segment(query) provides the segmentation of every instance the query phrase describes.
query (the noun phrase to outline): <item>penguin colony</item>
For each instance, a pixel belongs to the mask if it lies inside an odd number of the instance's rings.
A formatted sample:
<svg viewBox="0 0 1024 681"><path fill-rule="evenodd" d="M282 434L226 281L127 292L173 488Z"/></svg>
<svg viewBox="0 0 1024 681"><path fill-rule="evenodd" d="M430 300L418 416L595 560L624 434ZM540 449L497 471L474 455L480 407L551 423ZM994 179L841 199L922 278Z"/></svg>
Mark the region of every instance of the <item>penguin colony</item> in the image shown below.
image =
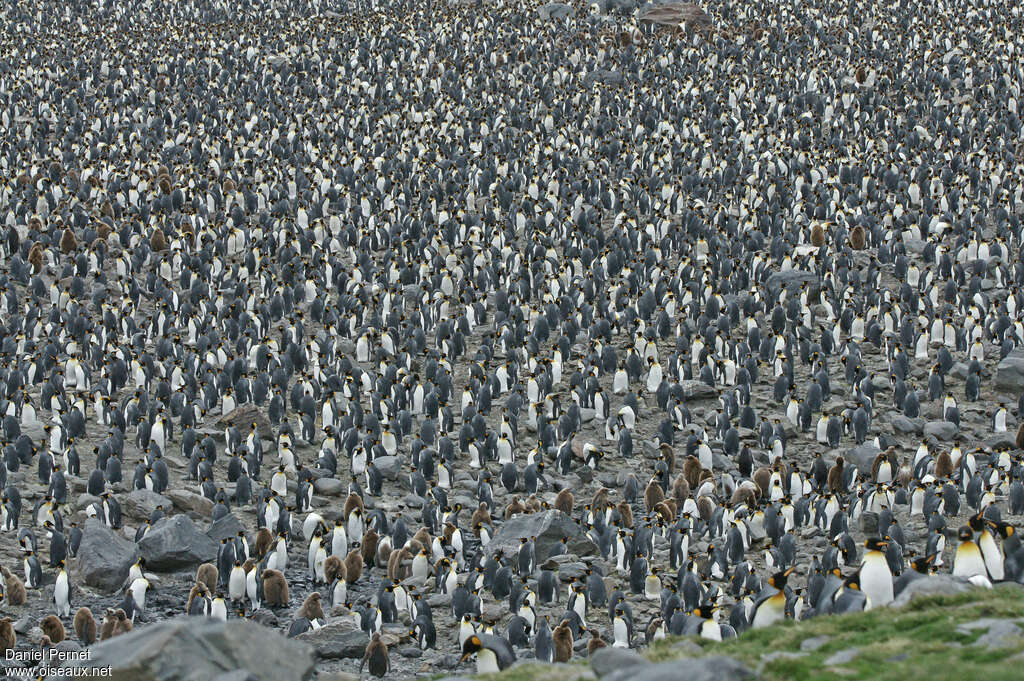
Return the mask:
<svg viewBox="0 0 1024 681"><path fill-rule="evenodd" d="M1024 549L1013 529L1024 511L1024 392L995 367L1023 343L1021 9L1019 2L829 3L707 3L714 30L661 31L639 22L630 1L571 6L568 18L542 19L537 5L404 2L98 2L37 0L3 5L8 64L0 75L0 561L3 565L0 647L28 649L70 638L85 646L169 615L252 619L294 636L345 620L371 637L359 668L394 679L449 668L445 655L484 672L505 668L526 654L550 662L681 633L721 640L773 622L886 606L913 582L943 571L981 586L1024 580ZM86 523L102 522L136 542L203 496L207 522L233 513L245 527L195 572L154 574L140 559L113 597L80 582L76 559ZM564 513L586 538L524 537L498 552L488 545L522 514ZM142 488L177 500L142 518L122 513L122 500ZM16 631L13 622L27 613L38 630Z"/></svg>

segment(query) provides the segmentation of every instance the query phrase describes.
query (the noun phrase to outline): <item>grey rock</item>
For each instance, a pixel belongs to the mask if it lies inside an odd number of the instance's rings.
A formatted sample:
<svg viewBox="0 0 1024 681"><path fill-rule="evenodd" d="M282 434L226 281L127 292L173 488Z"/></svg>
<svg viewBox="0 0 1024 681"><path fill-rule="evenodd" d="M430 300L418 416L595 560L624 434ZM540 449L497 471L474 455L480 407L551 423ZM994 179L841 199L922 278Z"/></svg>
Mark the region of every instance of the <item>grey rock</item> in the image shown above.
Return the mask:
<svg viewBox="0 0 1024 681"><path fill-rule="evenodd" d="M169 512L173 505L170 499L151 490L142 489L133 491L120 500L124 514L130 517L143 520L149 518L157 506L162 506L165 512Z"/></svg>
<svg viewBox="0 0 1024 681"><path fill-rule="evenodd" d="M973 645L982 646L993 648L1006 647L1020 642L1022 632L1017 623L1012 620L985 618L958 625L957 631L964 634L968 634L979 629L986 629L985 633L975 640Z"/></svg>
<svg viewBox="0 0 1024 681"><path fill-rule="evenodd" d="M900 414L892 414L889 418L890 423L896 432L906 434L920 434L923 430L925 422L923 418L910 418Z"/></svg>
<svg viewBox="0 0 1024 681"><path fill-rule="evenodd" d="M877 513L870 511L864 511L860 517L860 521L861 531L867 536L873 536L878 534L878 527L879 517Z"/></svg>
<svg viewBox="0 0 1024 681"><path fill-rule="evenodd" d="M613 71L605 69L598 69L587 74L583 79L583 85L589 89L596 83L600 83L613 86L622 86L625 82L625 75L620 71Z"/></svg>
<svg viewBox="0 0 1024 681"><path fill-rule="evenodd" d="M393 481L397 480L401 470L401 460L396 456L382 456L374 459L374 463L386 479Z"/></svg>
<svg viewBox="0 0 1024 681"><path fill-rule="evenodd" d="M558 566L557 571L558 576L561 581L566 582L583 577L586 573L587 565L581 562L569 562Z"/></svg>
<svg viewBox="0 0 1024 681"><path fill-rule="evenodd" d="M12 627L16 633L24 636L29 634L36 622L36 618L31 615L26 614L13 623Z"/></svg>
<svg viewBox="0 0 1024 681"><path fill-rule="evenodd" d="M624 669L605 677L612 681L679 681L683 678L687 681L738 681L754 677L754 672L735 659L722 656L686 659L685 670L681 668L679 661L674 661Z"/></svg>
<svg viewBox="0 0 1024 681"><path fill-rule="evenodd" d="M609 13L613 11L621 13L630 14L637 8L638 4L637 0L602 0L602 12Z"/></svg>
<svg viewBox="0 0 1024 681"><path fill-rule="evenodd" d="M907 604L916 596L943 594L947 595L964 592L974 587L967 580L947 574L938 574L910 582L894 600L891 604L894 607L900 607Z"/></svg>
<svg viewBox="0 0 1024 681"><path fill-rule="evenodd" d="M564 3L552 2L538 8L538 13L541 19L547 21L553 19L565 19L575 13L571 6Z"/></svg>
<svg viewBox="0 0 1024 681"><path fill-rule="evenodd" d="M995 385L996 389L1018 394L1024 390L1024 347L1011 352L998 363L996 370Z"/></svg>
<svg viewBox="0 0 1024 681"><path fill-rule="evenodd" d="M428 604L431 608L441 608L449 606L451 601L451 596L448 594L439 593L430 596L427 600Z"/></svg>
<svg viewBox="0 0 1024 681"><path fill-rule="evenodd" d="M1013 432L998 433L986 438L983 442L984 447L992 450L996 450L1003 447L1008 447L1012 449L1016 449L1016 434L1014 430Z"/></svg>
<svg viewBox="0 0 1024 681"><path fill-rule="evenodd" d="M870 473L875 458L880 450L873 444L866 443L847 450L844 456L846 461L856 466L861 473Z"/></svg>
<svg viewBox="0 0 1024 681"><path fill-rule="evenodd" d="M518 548L523 537L536 537L536 558L538 565L547 559L552 548L564 537L568 537L567 551L578 556L596 555L598 548L581 527L568 516L558 510L549 510L541 513L516 515L503 523L487 547L487 553L492 554L500 548L505 550L506 554L513 555Z"/></svg>
<svg viewBox="0 0 1024 681"><path fill-rule="evenodd" d="M244 670L235 670L233 671L224 673L219 675L212 680L214 681L252 681L258 679L251 672Z"/></svg>
<svg viewBox="0 0 1024 681"><path fill-rule="evenodd" d="M327 659L362 658L369 641L368 634L354 627L351 622L341 622L327 625L315 631L310 631L297 636L296 639L312 645L319 658Z"/></svg>
<svg viewBox="0 0 1024 681"><path fill-rule="evenodd" d="M773 272L768 278L766 283L770 290L778 290L784 287L791 290L799 288L801 284L805 282L810 283L815 282L819 279L815 273L799 270Z"/></svg>
<svg viewBox="0 0 1024 681"><path fill-rule="evenodd" d="M213 501L199 494L185 490L170 490L165 494L173 503L176 508L183 511L192 511L208 517L212 514L214 504Z"/></svg>
<svg viewBox="0 0 1024 681"><path fill-rule="evenodd" d="M831 666L840 665L848 663L855 659L860 653L859 649L855 648L847 648L849 649L840 650L833 654L824 661L824 664Z"/></svg>
<svg viewBox="0 0 1024 681"><path fill-rule="evenodd" d="M87 518L80 547L72 566L73 572L81 582L105 593L111 593L120 589L128 575L129 570L139 557L139 550L135 543L121 536L97 519Z"/></svg>
<svg viewBox="0 0 1024 681"><path fill-rule="evenodd" d="M216 559L219 544L199 530L188 516L180 514L160 520L139 543L139 548L149 567L157 571L168 571L193 566Z"/></svg>
<svg viewBox="0 0 1024 681"><path fill-rule="evenodd" d="M76 498L75 507L75 511L80 511L85 509L100 501L100 498L86 493L82 493Z"/></svg>
<svg viewBox="0 0 1024 681"><path fill-rule="evenodd" d="M688 399L703 399L716 398L719 392L712 386L710 386L703 382L698 380L684 380L679 383L683 394Z"/></svg>
<svg viewBox="0 0 1024 681"><path fill-rule="evenodd" d="M817 650L829 642L830 638L829 636L818 636L805 639L801 642L800 650L806 652L812 652Z"/></svg>
<svg viewBox="0 0 1024 681"><path fill-rule="evenodd" d="M218 428L223 431L226 426L233 425L237 426L243 434L248 433L253 423L257 424L257 432L262 439L273 439L275 435L268 418L263 410L253 403L249 403L240 406L218 419L217 424Z"/></svg>
<svg viewBox="0 0 1024 681"><path fill-rule="evenodd" d="M222 517L210 525L206 532L206 534L209 538L218 543L223 539L230 539L236 537L240 531L244 531L245 527L232 513Z"/></svg>
<svg viewBox="0 0 1024 681"><path fill-rule="evenodd" d="M951 440L955 437L959 430L955 423L944 421L930 421L924 425L923 431L925 436L931 436L941 441L947 441Z"/></svg>
<svg viewBox="0 0 1024 681"><path fill-rule="evenodd" d="M804 652L782 651L774 651L769 653L762 655L761 660L762 664L766 664L779 659L794 659L806 657L808 653Z"/></svg>
<svg viewBox="0 0 1024 681"><path fill-rule="evenodd" d="M628 670L633 671L637 668L652 664L636 652L630 649L609 647L598 649L590 658L590 666L596 676L600 679L620 670Z"/></svg>
<svg viewBox="0 0 1024 681"><path fill-rule="evenodd" d="M311 677L314 669L313 649L309 645L287 638L276 632L246 620L233 619L226 622L182 616L148 625L91 646L89 659L66 663L49 678L73 678L75 667L112 667L113 672L109 679L139 681L206 681L224 673L242 671L261 681L305 680Z"/></svg>
<svg viewBox="0 0 1024 681"><path fill-rule="evenodd" d="M957 362L950 368L950 375L954 376L962 380L966 380L968 373L968 364L964 362Z"/></svg>
<svg viewBox="0 0 1024 681"><path fill-rule="evenodd" d="M314 491L318 494L326 496L336 496L340 495L346 490L346 484L336 478L322 477L314 481Z"/></svg>
<svg viewBox="0 0 1024 681"><path fill-rule="evenodd" d="M79 651L84 649L78 642L68 639L64 640L52 647L56 649L62 651Z"/></svg>

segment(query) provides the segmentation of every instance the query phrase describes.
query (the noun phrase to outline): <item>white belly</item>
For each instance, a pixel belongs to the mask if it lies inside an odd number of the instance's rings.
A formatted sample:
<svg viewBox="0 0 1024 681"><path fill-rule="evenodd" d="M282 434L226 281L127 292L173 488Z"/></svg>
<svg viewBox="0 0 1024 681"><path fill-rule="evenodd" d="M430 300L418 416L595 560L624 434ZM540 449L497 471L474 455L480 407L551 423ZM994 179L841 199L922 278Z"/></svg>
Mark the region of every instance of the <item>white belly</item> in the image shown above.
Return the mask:
<svg viewBox="0 0 1024 681"><path fill-rule="evenodd" d="M500 671L495 653L489 649L483 648L477 654L477 673L495 673Z"/></svg>
<svg viewBox="0 0 1024 681"><path fill-rule="evenodd" d="M879 560L866 561L861 570L861 589L869 599L868 608L886 605L894 599L892 576L883 557Z"/></svg>

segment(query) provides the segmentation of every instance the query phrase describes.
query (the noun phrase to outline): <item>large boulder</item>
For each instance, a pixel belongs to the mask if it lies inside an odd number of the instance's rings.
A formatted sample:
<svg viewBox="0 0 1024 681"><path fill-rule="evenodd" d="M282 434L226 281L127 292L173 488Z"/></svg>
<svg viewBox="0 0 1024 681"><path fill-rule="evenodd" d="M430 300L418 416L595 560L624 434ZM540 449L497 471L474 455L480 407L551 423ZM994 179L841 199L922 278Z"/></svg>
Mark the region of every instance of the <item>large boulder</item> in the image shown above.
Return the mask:
<svg viewBox="0 0 1024 681"><path fill-rule="evenodd" d="M628 670L634 673L639 668L647 666L651 664L648 660L635 651L630 649L610 647L605 647L596 651L589 659L592 670L598 679L602 679L622 670Z"/></svg>
<svg viewBox="0 0 1024 681"><path fill-rule="evenodd" d="M148 519L158 506L162 506L165 513L171 511L173 504L171 500L166 497L151 490L139 489L131 492L124 497L121 503L124 514L132 518L142 520Z"/></svg>
<svg viewBox="0 0 1024 681"><path fill-rule="evenodd" d="M769 290L777 291L784 287L790 290L796 290L804 283L813 283L818 281L818 277L815 273L802 270L787 270L772 273L768 278L766 283Z"/></svg>
<svg viewBox="0 0 1024 681"><path fill-rule="evenodd" d="M583 85L589 89L593 87L594 83L600 83L612 86L621 87L625 82L625 76L622 71L618 71L603 69L598 69L588 73L583 79Z"/></svg>
<svg viewBox="0 0 1024 681"><path fill-rule="evenodd" d="M186 490L170 490L165 494L173 503L175 507L184 512L194 512L207 517L211 515L214 507L214 502L202 495Z"/></svg>
<svg viewBox="0 0 1024 681"><path fill-rule="evenodd" d="M557 2L551 2L538 8L538 13L541 19L547 21L553 19L559 20L568 18L574 14L573 8L568 4Z"/></svg>
<svg viewBox="0 0 1024 681"><path fill-rule="evenodd" d="M314 670L314 656L312 647L302 642L288 639L273 630L243 619L232 619L225 622L210 619L183 616L147 625L91 646L88 659L65 662L61 668L53 670L49 678L58 679L83 676L73 668L111 668L111 673L104 677L116 681L207 681L225 673L240 670L261 681L301 681L311 678Z"/></svg>
<svg viewBox="0 0 1024 681"><path fill-rule="evenodd" d="M263 439L273 439L274 433L268 418L258 406L252 403L248 403L240 406L218 419L217 426L222 429L228 426L237 426L244 436L249 433L252 424L256 424L258 435Z"/></svg>
<svg viewBox="0 0 1024 681"><path fill-rule="evenodd" d="M127 578L130 568L138 559L139 551L135 543L121 536L96 518L87 518L80 546L72 565L73 574L83 583L106 593L111 593L120 589Z"/></svg>
<svg viewBox="0 0 1024 681"><path fill-rule="evenodd" d="M309 631L299 635L296 639L312 645L316 651L318 657L324 659L361 659L369 642L369 636L349 621L328 624L315 631Z"/></svg>
<svg viewBox="0 0 1024 681"><path fill-rule="evenodd" d="M949 595L964 592L975 587L965 579L946 574L938 574L916 579L907 584L890 605L894 607L901 607L907 604L916 597L936 594Z"/></svg>
<svg viewBox="0 0 1024 681"><path fill-rule="evenodd" d="M857 467L858 471L864 474L870 474L875 458L880 451L878 447L870 443L867 443L848 449L844 455L845 459Z"/></svg>
<svg viewBox="0 0 1024 681"><path fill-rule="evenodd" d="M1024 391L1024 347L1011 352L997 364L995 383L996 389L1017 395Z"/></svg>
<svg viewBox="0 0 1024 681"><path fill-rule="evenodd" d="M705 399L712 399L718 397L718 392L714 386L711 386L704 382L699 380L682 380L679 385L685 398L694 400Z"/></svg>
<svg viewBox="0 0 1024 681"><path fill-rule="evenodd" d="M516 515L503 523L487 546L487 551L492 554L499 549L503 549L506 554L513 555L517 552L523 538L536 537L535 551L538 566L547 559L555 545L559 543L562 537L568 537L567 552L580 556L596 555L598 548L581 527L567 515L557 510L548 510L541 513Z"/></svg>
<svg viewBox="0 0 1024 681"><path fill-rule="evenodd" d="M923 418L910 418L900 414L890 414L889 420L895 432L903 434L919 434L923 432L925 421Z"/></svg>
<svg viewBox="0 0 1024 681"><path fill-rule="evenodd" d="M393 481L397 480L401 470L401 459L396 456L381 456L374 459L374 463L385 479Z"/></svg>
<svg viewBox="0 0 1024 681"><path fill-rule="evenodd" d="M722 656L690 658L683 661L679 660L647 665L642 665L616 671L603 678L602 681L678 681L682 679L689 681L742 681L755 676L754 672L736 659Z"/></svg>
<svg viewBox="0 0 1024 681"><path fill-rule="evenodd" d="M149 568L159 571L168 571L195 566L207 562L215 560L218 552L218 544L206 534L197 528L188 516L179 514L159 521L139 543L139 548Z"/></svg>
<svg viewBox="0 0 1024 681"><path fill-rule="evenodd" d="M923 430L925 437L931 436L940 441L947 441L951 440L955 437L959 430L958 426L954 423L947 421L930 421L925 424Z"/></svg>
<svg viewBox="0 0 1024 681"><path fill-rule="evenodd" d="M347 488L346 484L342 481L336 478L326 477L322 477L313 481L314 491L318 494L326 496L340 496Z"/></svg>
<svg viewBox="0 0 1024 681"><path fill-rule="evenodd" d="M233 515L229 513L211 524L207 530L206 535L218 543L223 539L231 539L237 536L239 532L244 532L246 527Z"/></svg>
<svg viewBox="0 0 1024 681"><path fill-rule="evenodd" d="M604 13L616 12L622 14L630 14L637 8L638 4L637 0L602 0L601 7Z"/></svg>

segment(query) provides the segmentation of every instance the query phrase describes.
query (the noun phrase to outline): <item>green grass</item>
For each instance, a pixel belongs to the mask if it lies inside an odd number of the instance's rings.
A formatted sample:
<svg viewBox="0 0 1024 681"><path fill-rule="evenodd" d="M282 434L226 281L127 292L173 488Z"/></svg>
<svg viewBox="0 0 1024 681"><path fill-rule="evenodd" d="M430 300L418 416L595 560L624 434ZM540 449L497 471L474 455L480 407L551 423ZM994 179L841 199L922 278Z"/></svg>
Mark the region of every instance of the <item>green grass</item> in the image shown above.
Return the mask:
<svg viewBox="0 0 1024 681"><path fill-rule="evenodd" d="M1024 588L1004 587L993 590L974 590L961 594L920 597L901 609L878 609L853 615L824 617L798 623L788 622L764 629L747 632L737 639L720 643L695 641L701 648L700 655L719 654L734 657L761 671L763 679L785 679L830 680L838 678L891 680L964 678L969 681L1004 680L1013 665L1024 665L1024 660L1006 661L1024 650L1024 639L1002 648L969 645L987 631L982 629L966 634L957 631L957 625L983 618L1024 618ZM763 663L761 657L776 651L799 653L801 641L818 636L831 637L824 645L799 657L779 658ZM833 653L855 647L861 652L851 662L827 667L825 662ZM673 641L664 641L654 646L647 656L654 660L674 659Z"/></svg>
<svg viewBox="0 0 1024 681"><path fill-rule="evenodd" d="M740 638L720 643L697 639L666 639L641 652L653 662L710 655L724 655L738 659L760 674L759 678L768 681L859 679L872 679L896 681L962 679L966 681L1003 681L1024 676L1024 638L1011 641L1009 646L994 648L970 645L988 630L979 628L966 634L957 631L958 625L984 618L1024 620L1024 589L1011 585L991 590L976 589L960 594L919 597L901 609L885 608L852 615L822 617L797 623L789 622L743 634ZM591 674L585 664L544 667L525 664L498 674L478 677L490 681L568 681ZM859 654L849 662L832 666L824 664L834 653L851 648L859 649ZM815 651L800 651L801 641L822 635L829 640ZM763 659L773 652L794 653L798 656Z"/></svg>

